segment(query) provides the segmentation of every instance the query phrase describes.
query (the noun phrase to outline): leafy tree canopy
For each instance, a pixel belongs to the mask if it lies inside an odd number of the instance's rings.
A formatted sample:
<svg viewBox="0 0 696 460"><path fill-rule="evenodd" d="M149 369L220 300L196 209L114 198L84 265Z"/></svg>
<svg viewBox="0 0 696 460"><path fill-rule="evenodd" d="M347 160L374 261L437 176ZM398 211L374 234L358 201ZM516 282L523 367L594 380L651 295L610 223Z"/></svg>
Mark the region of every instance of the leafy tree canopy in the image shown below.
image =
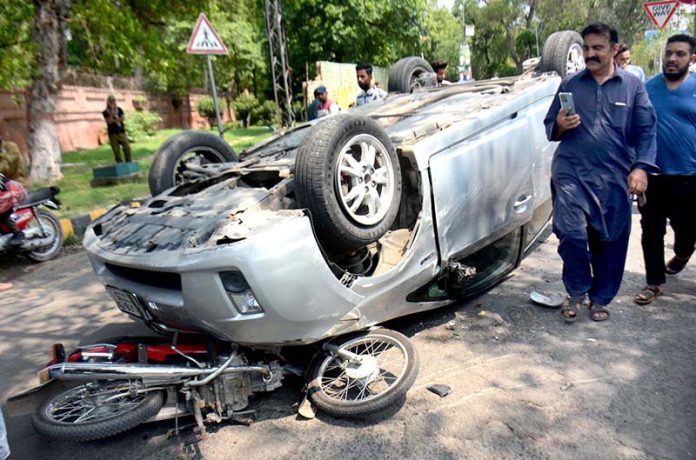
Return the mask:
<svg viewBox="0 0 696 460"><path fill-rule="evenodd" d="M562 29L580 30L587 23L599 20L615 25L623 41L632 44L649 24L638 0L456 0L450 12L434 0L365 0L350 2L339 0L283 0L283 7L289 61L301 81L306 65L319 60L346 62L364 61L385 67L403 56L420 55L429 60L442 59L449 61L449 79L455 79L464 22L476 26L476 35L470 41L475 78L510 75L521 71L523 60L536 55L548 35ZM74 71L127 76L141 76L151 90L180 93L206 85L205 59L185 54L185 48L198 12L204 11L230 51L230 56L214 58L217 84L231 98L247 90L258 95L270 89L269 68L263 2L256 0L188 0L182 3L163 0L74 0L68 22L67 63ZM0 2L0 89L25 89L37 72L35 62L36 46L30 38L30 25L34 9L31 1Z"/></svg>

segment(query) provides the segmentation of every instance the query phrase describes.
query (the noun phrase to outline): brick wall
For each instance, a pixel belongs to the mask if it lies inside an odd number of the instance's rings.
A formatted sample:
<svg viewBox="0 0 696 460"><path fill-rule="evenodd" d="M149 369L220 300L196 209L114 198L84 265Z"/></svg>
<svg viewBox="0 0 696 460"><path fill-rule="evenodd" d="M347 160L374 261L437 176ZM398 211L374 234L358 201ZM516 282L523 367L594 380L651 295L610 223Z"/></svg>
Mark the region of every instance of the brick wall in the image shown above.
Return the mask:
<svg viewBox="0 0 696 460"><path fill-rule="evenodd" d="M134 112L133 98L137 96L148 98L144 108L157 113L163 118L160 128L191 128L195 129L207 127L207 123L196 111L196 101L208 95L195 92L181 99L179 107L174 107L171 96L161 95L149 95L139 90L120 89L112 91L106 88L78 86L64 86L59 94L54 118L62 152L80 149L93 148L105 142L105 123L101 113L105 109L107 96L112 92L115 94L118 106L122 108L128 117L129 112ZM27 121L26 94L0 91L0 137L18 144L23 152L27 154ZM226 112L224 120L230 119Z"/></svg>

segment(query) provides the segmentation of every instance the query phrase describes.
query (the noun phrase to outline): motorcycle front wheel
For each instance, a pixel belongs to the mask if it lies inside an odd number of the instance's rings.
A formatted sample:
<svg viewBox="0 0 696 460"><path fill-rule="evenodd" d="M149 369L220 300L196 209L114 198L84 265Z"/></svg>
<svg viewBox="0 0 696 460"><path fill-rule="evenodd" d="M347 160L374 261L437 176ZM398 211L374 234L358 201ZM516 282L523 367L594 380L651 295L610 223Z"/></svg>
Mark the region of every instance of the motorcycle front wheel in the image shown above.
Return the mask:
<svg viewBox="0 0 696 460"><path fill-rule="evenodd" d="M376 329L352 338L338 345L339 350L344 350L359 356L361 361L351 362L335 353L316 360L310 370L310 382L308 386L308 394L313 403L320 409L333 416L359 418L368 416L401 400L414 383L418 374L419 364L415 349L405 336L397 332L385 329Z"/></svg>
<svg viewBox="0 0 696 460"><path fill-rule="evenodd" d="M134 393L127 382L91 382L65 391L48 400L38 407L33 416L32 422L37 432L48 437L71 441L88 441L105 438L131 429L157 414L164 403L164 393L160 391Z"/></svg>

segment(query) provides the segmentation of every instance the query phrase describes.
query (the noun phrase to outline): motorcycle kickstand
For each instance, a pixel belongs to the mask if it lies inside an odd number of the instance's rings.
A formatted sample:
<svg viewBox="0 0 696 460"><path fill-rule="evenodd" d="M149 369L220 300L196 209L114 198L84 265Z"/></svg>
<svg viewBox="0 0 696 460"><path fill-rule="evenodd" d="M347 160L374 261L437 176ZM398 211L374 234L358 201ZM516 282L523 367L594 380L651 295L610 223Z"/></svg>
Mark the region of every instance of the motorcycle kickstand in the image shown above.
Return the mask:
<svg viewBox="0 0 696 460"><path fill-rule="evenodd" d="M208 436L203 420L201 409L205 404L203 400L198 397L194 395L193 398L193 402L194 416L196 421L197 427L201 437L201 440L206 440Z"/></svg>

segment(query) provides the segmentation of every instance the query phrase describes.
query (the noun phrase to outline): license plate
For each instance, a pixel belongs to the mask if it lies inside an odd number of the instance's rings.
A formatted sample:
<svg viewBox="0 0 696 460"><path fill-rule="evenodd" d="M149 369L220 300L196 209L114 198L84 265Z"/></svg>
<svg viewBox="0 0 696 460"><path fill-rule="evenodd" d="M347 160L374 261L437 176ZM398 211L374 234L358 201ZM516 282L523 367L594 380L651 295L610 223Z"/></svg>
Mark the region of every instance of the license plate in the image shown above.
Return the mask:
<svg viewBox="0 0 696 460"><path fill-rule="evenodd" d="M144 316L140 303L134 294L123 290L111 287L106 288L116 303L119 309L124 312L140 318Z"/></svg>

